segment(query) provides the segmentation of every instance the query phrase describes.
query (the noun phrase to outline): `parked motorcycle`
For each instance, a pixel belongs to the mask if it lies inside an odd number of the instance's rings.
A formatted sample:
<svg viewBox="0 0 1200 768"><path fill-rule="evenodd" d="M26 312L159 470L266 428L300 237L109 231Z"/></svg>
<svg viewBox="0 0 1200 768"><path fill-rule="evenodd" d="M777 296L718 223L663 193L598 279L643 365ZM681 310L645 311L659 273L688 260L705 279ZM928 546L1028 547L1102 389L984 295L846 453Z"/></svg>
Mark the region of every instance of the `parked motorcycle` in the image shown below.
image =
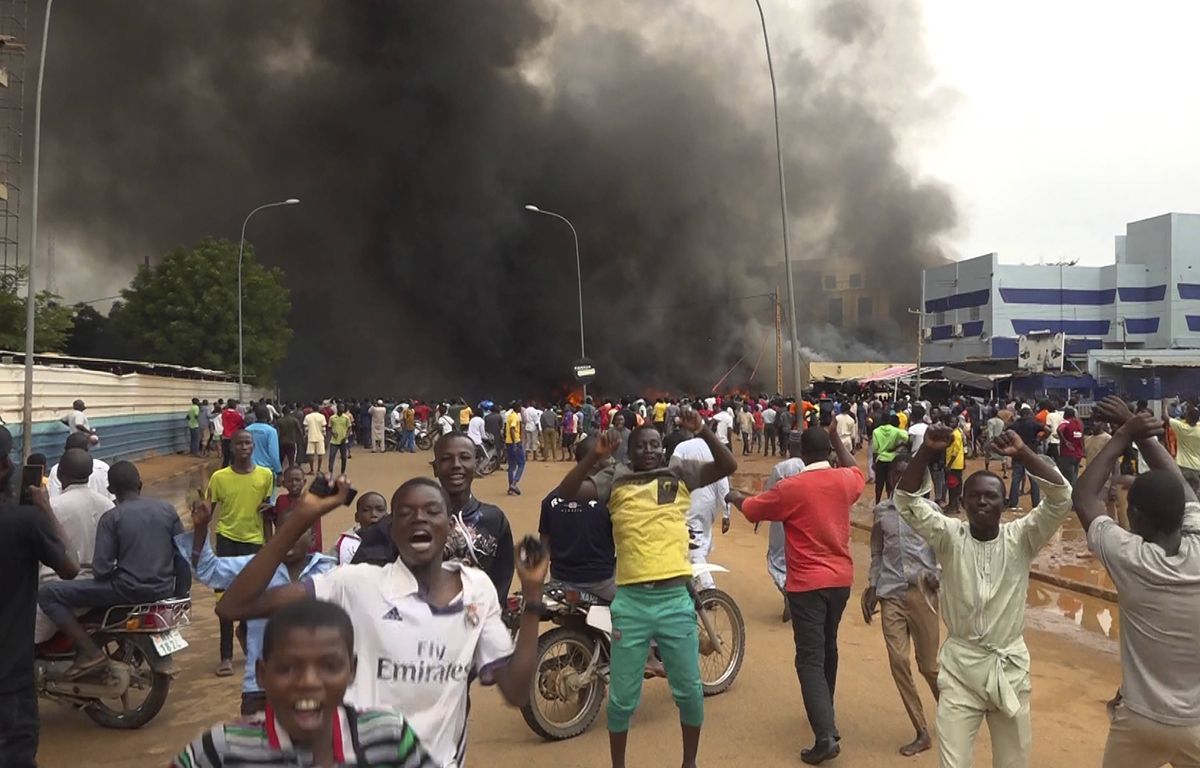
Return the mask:
<svg viewBox="0 0 1200 768"><path fill-rule="evenodd" d="M493 438L488 434L484 439L484 445L476 447L476 455L475 472L477 477L484 477L490 475L500 466L500 453L495 447Z"/></svg>
<svg viewBox="0 0 1200 768"><path fill-rule="evenodd" d="M415 444L418 449L423 451L431 449L435 439L435 435L425 424L417 423L415 427Z"/></svg>
<svg viewBox="0 0 1200 768"><path fill-rule="evenodd" d="M71 681L65 677L74 660L75 648L65 636L59 634L35 647L35 687L41 697L82 709L96 723L107 728L136 729L150 722L165 705L172 678L179 672L172 660L173 654L188 646L178 629L190 623L191 598L186 597L138 605L128 605L97 609L84 615L80 621L91 637L110 659L108 663Z"/></svg>
<svg viewBox="0 0 1200 768"><path fill-rule="evenodd" d="M526 723L535 733L548 740L565 740L585 732L596 719L604 700L610 672L610 653L612 629L609 605L593 595L564 587L560 582L550 582L544 587L542 619L557 625L539 636L536 672L532 683L529 703L521 710ZM695 589L696 577L709 573L728 573L727 568L712 564L694 564L691 590L697 609L701 678L705 697L722 693L732 685L740 670L745 655L745 625L739 608L731 596L720 589ZM512 632L518 627L523 606L522 597L516 595L509 597L504 618Z"/></svg>

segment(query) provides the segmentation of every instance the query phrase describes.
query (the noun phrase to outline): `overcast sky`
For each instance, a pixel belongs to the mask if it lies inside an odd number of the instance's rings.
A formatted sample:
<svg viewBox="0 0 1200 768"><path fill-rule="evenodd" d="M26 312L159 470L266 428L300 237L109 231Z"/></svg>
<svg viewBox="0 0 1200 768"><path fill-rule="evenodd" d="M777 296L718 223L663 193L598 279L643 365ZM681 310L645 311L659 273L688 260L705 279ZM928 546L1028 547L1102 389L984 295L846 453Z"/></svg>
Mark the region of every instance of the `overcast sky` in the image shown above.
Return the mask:
<svg viewBox="0 0 1200 768"><path fill-rule="evenodd" d="M926 42L938 85L957 94L942 121L925 127L927 134L911 137L922 170L952 185L964 227L949 243L960 259L997 251L1002 261L1014 263L1079 259L1083 264L1111 263L1114 235L1124 233L1125 223L1167 212L1200 212L1200 103L1195 96L1200 22L1200 2L1145 0L1138 2L1068 2L925 0Z"/></svg>

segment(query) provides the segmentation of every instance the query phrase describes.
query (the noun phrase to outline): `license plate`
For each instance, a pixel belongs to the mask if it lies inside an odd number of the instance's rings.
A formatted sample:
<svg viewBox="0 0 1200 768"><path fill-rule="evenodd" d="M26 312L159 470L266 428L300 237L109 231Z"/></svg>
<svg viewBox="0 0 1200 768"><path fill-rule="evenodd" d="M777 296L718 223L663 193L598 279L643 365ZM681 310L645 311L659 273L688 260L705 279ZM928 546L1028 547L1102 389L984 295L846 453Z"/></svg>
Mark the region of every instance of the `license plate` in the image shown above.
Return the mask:
<svg viewBox="0 0 1200 768"><path fill-rule="evenodd" d="M165 633L150 636L154 646L159 655L164 657L186 648L188 644L177 629L172 629Z"/></svg>

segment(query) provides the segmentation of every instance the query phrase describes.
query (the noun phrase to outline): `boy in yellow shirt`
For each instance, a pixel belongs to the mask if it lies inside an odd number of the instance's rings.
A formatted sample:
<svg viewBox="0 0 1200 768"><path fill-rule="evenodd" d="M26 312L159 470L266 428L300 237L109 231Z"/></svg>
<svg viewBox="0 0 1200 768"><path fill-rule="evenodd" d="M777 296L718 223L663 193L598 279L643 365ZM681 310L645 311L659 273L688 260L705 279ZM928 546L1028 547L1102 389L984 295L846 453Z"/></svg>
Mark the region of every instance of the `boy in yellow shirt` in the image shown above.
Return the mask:
<svg viewBox="0 0 1200 768"><path fill-rule="evenodd" d="M591 475L593 469L613 455L622 437L612 429L603 435L589 455L572 469L557 489L558 496L578 501L606 501L609 507L617 556L616 576L617 592L611 607L613 631L608 712L612 767L624 768L629 722L640 700L644 667L651 640L657 642L673 695L680 712L683 737L683 768L694 768L703 718L703 694L698 661L699 648L695 605L688 589L692 571L688 555L688 531L686 523L692 489L700 489L734 473L738 462L693 409L681 413L681 427L703 439L714 456L713 462L679 461L665 462L661 435L653 425L639 426L629 434L628 449L629 464L616 464Z"/></svg>
<svg viewBox="0 0 1200 768"><path fill-rule="evenodd" d="M946 485L949 492L949 504L946 511L949 515L957 513L962 492L963 480L963 472L965 468L965 460L964 439L961 429L958 425L958 417L948 413L943 419L943 423L952 429L952 439L945 451L945 463Z"/></svg>

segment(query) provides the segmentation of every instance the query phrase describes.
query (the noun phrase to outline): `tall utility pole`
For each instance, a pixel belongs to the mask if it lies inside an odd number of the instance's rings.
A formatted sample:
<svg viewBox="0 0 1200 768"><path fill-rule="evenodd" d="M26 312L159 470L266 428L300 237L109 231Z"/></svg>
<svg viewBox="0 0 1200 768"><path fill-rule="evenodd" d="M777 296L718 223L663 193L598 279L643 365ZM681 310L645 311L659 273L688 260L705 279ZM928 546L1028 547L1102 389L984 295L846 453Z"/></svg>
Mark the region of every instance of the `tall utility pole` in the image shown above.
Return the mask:
<svg viewBox="0 0 1200 768"><path fill-rule="evenodd" d="M926 314L922 309L917 309L907 308L908 313L917 316L917 343L916 366L915 399L919 400L921 392L921 379L923 336L923 320Z"/></svg>
<svg viewBox="0 0 1200 768"><path fill-rule="evenodd" d="M790 255L790 240L783 154L782 150L778 99L765 17L760 0L755 0L760 15L773 100L780 196L783 237L785 275L789 305L789 338L791 346L791 358L796 398L798 402L808 386L807 370L801 363L797 331L798 322L796 314L796 306L794 285Z"/></svg>
<svg viewBox="0 0 1200 768"><path fill-rule="evenodd" d="M779 291L777 286L774 293L774 310L776 342L776 394L783 394L782 337L782 332L781 311Z"/></svg>

